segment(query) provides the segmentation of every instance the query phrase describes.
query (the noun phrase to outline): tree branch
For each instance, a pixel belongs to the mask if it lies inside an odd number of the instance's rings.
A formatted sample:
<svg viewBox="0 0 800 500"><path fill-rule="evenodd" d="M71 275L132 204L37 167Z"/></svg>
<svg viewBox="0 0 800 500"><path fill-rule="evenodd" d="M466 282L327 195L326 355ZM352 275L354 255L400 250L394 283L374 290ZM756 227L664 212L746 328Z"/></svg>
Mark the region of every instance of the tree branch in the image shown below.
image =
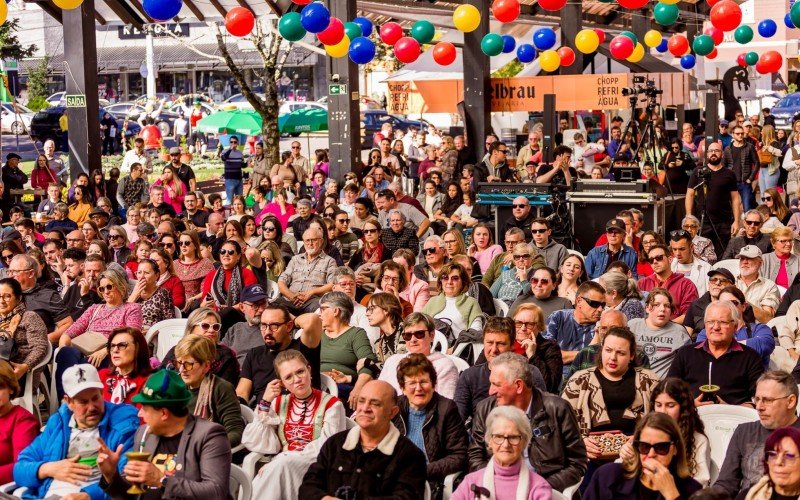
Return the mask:
<svg viewBox="0 0 800 500"><path fill-rule="evenodd" d="M218 55L206 53L198 49L184 39L176 35L169 30L164 31L172 38L177 41L185 47L195 53L203 57L215 60L222 63L226 62L224 58Z"/></svg>

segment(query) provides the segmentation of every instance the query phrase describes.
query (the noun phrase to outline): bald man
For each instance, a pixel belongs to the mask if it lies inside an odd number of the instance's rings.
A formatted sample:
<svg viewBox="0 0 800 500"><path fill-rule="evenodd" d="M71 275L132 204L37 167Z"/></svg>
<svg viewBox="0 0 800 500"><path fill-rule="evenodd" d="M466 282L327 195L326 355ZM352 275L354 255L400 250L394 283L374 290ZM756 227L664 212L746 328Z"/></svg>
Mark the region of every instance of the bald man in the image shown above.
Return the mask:
<svg viewBox="0 0 800 500"><path fill-rule="evenodd" d="M356 498L380 497L419 498L424 497L426 474L426 459L421 450L411 441L400 433L390 420L399 412L395 388L383 381L370 381L364 385L357 397L354 419L358 425L349 430L338 433L327 439L323 445L316 462L306 472L298 497L306 499Z"/></svg>
<svg viewBox="0 0 800 500"><path fill-rule="evenodd" d="M532 240L531 226L532 222L537 215L532 211L529 200L523 196L517 196L512 203L512 216L506 221L500 234L506 234L508 230L515 227L523 230L526 242Z"/></svg>
<svg viewBox="0 0 800 500"><path fill-rule="evenodd" d="M88 245L84 235L81 230L73 230L67 234L66 239L67 244L67 248L77 248L85 251L88 249Z"/></svg>

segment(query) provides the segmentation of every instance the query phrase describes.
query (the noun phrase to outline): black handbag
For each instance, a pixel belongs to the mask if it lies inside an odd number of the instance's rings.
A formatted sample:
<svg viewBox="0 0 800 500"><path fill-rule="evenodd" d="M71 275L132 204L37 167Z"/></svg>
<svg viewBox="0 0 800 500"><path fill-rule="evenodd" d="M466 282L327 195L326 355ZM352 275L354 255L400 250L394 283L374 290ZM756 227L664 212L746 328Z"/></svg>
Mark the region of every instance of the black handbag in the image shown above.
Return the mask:
<svg viewBox="0 0 800 500"><path fill-rule="evenodd" d="M7 361L10 361L16 353L16 344L14 338L5 332L0 333L0 359Z"/></svg>

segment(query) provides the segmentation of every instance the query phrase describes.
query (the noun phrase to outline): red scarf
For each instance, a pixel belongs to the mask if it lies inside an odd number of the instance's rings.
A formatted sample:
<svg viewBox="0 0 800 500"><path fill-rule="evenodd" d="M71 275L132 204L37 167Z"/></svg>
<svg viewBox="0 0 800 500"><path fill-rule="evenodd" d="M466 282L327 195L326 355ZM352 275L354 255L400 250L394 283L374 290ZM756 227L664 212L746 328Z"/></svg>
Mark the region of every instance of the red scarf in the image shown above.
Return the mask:
<svg viewBox="0 0 800 500"><path fill-rule="evenodd" d="M384 251L384 247L383 243L379 241L376 246L371 249L365 244L363 250L363 263L376 263L380 264L382 255Z"/></svg>

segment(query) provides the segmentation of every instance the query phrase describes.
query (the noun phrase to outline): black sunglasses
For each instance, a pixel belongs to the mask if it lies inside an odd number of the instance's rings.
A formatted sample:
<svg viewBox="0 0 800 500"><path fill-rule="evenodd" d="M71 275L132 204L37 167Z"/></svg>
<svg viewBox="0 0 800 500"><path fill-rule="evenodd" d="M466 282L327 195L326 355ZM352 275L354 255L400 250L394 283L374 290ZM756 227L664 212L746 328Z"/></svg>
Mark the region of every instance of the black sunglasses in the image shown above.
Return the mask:
<svg viewBox="0 0 800 500"><path fill-rule="evenodd" d="M428 332L427 330L417 330L413 331L404 331L402 336L405 341L410 341L412 337L419 339L424 339Z"/></svg>
<svg viewBox="0 0 800 500"><path fill-rule="evenodd" d="M648 262L652 263L656 262L660 262L666 258L666 256L665 254L662 254L654 256L647 258Z"/></svg>
<svg viewBox="0 0 800 500"><path fill-rule="evenodd" d="M427 249L423 249L423 253L428 254L433 254L437 252L439 250L436 248L425 248Z"/></svg>
<svg viewBox="0 0 800 500"><path fill-rule="evenodd" d="M654 449L657 455L661 455L663 456L668 454L670 450L673 443L672 441L653 443L653 444L637 440L633 442L634 447L641 455L645 455L649 454L650 450Z"/></svg>
<svg viewBox="0 0 800 500"><path fill-rule="evenodd" d="M582 296L579 297L584 300L591 308L596 309L601 307L604 308L606 307L606 302L604 301L592 300Z"/></svg>

